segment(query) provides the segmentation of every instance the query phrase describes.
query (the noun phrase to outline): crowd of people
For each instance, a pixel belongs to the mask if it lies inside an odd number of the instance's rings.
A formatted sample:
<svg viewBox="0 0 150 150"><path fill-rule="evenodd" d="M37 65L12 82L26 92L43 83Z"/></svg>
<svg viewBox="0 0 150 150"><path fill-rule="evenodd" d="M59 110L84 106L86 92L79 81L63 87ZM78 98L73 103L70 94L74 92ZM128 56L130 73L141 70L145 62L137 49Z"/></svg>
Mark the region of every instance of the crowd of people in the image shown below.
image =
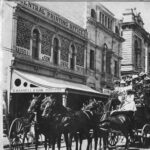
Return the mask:
<svg viewBox="0 0 150 150"><path fill-rule="evenodd" d="M146 73L142 72L141 73L133 75L129 75L123 76L121 81L116 81L115 84L115 90L122 91L127 90L125 91L130 90L132 90L134 93L135 99L134 97L135 102L142 102L144 98L145 89L146 90L150 88L150 79Z"/></svg>
<svg viewBox="0 0 150 150"><path fill-rule="evenodd" d="M120 103L120 104L119 108L113 111L112 112L112 116L120 114L129 114L129 116L133 116L134 112L138 109L135 108L139 105L144 105L144 100L145 90L150 89L150 79L146 73L142 72L139 74L133 75L129 75L123 76L121 81L116 81L115 84L115 88L110 97L113 97L116 93Z"/></svg>

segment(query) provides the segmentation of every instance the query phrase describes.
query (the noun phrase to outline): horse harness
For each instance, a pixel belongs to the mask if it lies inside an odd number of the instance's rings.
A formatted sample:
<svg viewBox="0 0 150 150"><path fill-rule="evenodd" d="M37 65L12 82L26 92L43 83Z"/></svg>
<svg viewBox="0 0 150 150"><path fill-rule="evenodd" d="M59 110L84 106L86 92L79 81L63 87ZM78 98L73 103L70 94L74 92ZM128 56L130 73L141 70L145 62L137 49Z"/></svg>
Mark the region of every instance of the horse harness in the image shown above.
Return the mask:
<svg viewBox="0 0 150 150"><path fill-rule="evenodd" d="M83 113L89 118L87 119L91 119L93 116L94 115L92 111L88 110L83 110Z"/></svg>

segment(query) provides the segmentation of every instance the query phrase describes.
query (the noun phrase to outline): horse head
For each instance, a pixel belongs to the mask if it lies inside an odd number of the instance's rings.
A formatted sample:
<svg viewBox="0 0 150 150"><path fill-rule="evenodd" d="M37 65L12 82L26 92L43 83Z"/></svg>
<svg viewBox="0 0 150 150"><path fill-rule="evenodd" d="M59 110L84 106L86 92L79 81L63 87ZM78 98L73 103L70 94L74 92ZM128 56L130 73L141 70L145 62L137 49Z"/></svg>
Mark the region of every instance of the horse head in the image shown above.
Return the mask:
<svg viewBox="0 0 150 150"><path fill-rule="evenodd" d="M41 98L40 100L41 94L38 96L34 96L33 94L33 99L31 101L30 105L28 109L28 113L32 113L36 112L39 106L40 106Z"/></svg>
<svg viewBox="0 0 150 150"><path fill-rule="evenodd" d="M42 100L41 107L40 107L42 111L43 111L45 107L47 104L47 102L48 104L50 100L51 102L52 95L48 96L45 95L45 98Z"/></svg>
<svg viewBox="0 0 150 150"><path fill-rule="evenodd" d="M104 105L102 101L96 101L95 99L88 104L89 105L83 106L85 107L81 110L87 111L88 110L93 112L94 113L99 114L99 115L103 113L103 111Z"/></svg>
<svg viewBox="0 0 150 150"><path fill-rule="evenodd" d="M55 107L57 103L56 99L51 97L50 95L48 98L47 96L47 98L43 103L41 106L43 110L42 117L46 118L51 115L53 110Z"/></svg>

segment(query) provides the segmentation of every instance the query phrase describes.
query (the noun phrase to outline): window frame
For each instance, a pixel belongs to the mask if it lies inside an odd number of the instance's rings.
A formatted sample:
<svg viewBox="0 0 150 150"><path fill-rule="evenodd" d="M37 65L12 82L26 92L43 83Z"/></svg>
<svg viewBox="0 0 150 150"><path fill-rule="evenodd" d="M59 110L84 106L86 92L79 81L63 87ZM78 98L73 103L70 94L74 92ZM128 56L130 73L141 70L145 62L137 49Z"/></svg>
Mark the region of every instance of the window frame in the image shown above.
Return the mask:
<svg viewBox="0 0 150 150"><path fill-rule="evenodd" d="M69 67L71 70L75 70L76 66L76 49L74 44L71 44L70 46L70 50L69 63ZM73 60L73 67L71 64ZM72 47L73 47L73 48L72 49Z"/></svg>
<svg viewBox="0 0 150 150"><path fill-rule="evenodd" d="M32 55L31 55L33 59L34 59L38 60L40 55L41 47L41 33L38 27L33 27L31 33L30 47L32 52ZM34 31L37 31L38 37L37 35L36 42L36 48L34 45Z"/></svg>
<svg viewBox="0 0 150 150"><path fill-rule="evenodd" d="M53 42L53 57L52 55L53 59L53 64L55 65L59 65L59 39L56 37L54 37ZM57 60L55 60L55 55L57 51ZM55 47L55 41L58 41L56 43L57 45ZM57 50L55 50L56 47ZM55 64L55 62L56 62L56 63Z"/></svg>
<svg viewBox="0 0 150 150"><path fill-rule="evenodd" d="M95 51L91 49L90 52L90 60L89 58L90 61L89 66L91 70L94 70L95 68Z"/></svg>

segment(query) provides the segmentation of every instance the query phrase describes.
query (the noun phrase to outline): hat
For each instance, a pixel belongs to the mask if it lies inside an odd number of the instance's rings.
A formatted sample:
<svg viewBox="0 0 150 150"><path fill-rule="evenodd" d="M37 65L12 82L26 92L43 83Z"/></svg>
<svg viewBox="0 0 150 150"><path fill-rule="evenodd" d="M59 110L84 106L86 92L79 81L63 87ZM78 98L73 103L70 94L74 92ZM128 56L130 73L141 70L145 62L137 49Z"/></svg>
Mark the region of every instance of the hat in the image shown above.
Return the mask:
<svg viewBox="0 0 150 150"><path fill-rule="evenodd" d="M138 78L138 75L132 75L132 79Z"/></svg>
<svg viewBox="0 0 150 150"><path fill-rule="evenodd" d="M147 74L143 72L142 72L138 75L141 77Z"/></svg>
<svg viewBox="0 0 150 150"><path fill-rule="evenodd" d="M125 81L123 80L122 79L120 83L122 84L125 84Z"/></svg>
<svg viewBox="0 0 150 150"><path fill-rule="evenodd" d="M149 77L145 77L144 80L150 80L150 78Z"/></svg>

